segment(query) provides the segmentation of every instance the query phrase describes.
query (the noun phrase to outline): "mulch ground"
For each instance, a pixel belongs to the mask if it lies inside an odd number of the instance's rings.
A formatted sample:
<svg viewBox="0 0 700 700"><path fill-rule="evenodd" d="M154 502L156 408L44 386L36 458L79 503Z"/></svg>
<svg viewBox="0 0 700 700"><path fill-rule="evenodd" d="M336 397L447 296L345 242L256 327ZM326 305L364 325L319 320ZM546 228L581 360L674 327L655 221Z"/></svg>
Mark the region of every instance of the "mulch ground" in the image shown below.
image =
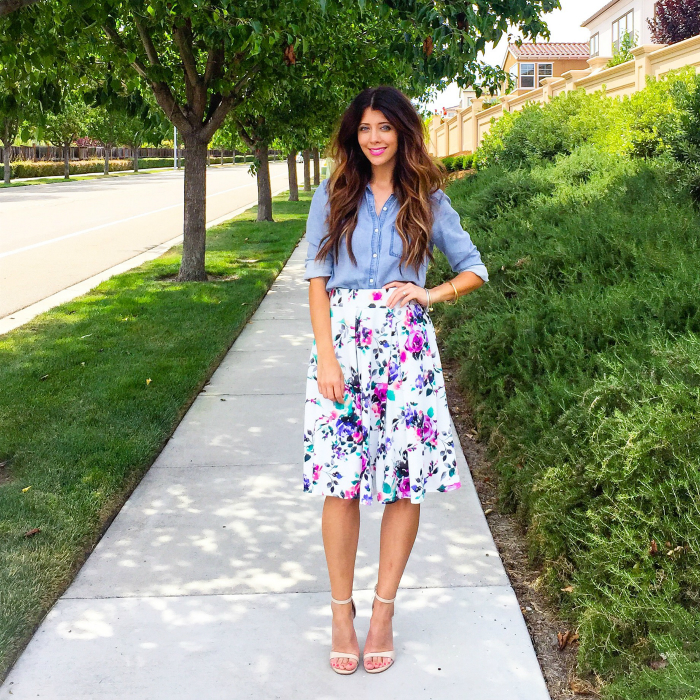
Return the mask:
<svg viewBox="0 0 700 700"><path fill-rule="evenodd" d="M501 512L498 499L498 476L486 456L485 446L480 441L468 402L459 390L453 378L457 371L457 363L450 361L443 361L448 399L453 418L480 501L508 576L519 602L552 700L594 698L598 697L595 688L587 681L578 677L576 671L577 644L574 625L561 617L538 586L541 571L531 564L527 555L526 534L521 524L513 514Z"/></svg>

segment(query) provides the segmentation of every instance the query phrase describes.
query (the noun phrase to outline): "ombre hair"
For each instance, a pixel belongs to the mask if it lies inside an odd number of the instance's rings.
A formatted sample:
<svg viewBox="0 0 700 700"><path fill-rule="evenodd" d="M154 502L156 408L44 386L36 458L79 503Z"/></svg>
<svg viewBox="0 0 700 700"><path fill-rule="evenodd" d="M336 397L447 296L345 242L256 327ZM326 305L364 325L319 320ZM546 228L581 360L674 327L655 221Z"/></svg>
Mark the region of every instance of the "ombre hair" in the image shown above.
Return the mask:
<svg viewBox="0 0 700 700"><path fill-rule="evenodd" d="M329 180L329 199L328 232L320 242L317 260L323 260L330 253L338 260L339 248L344 238L352 263L357 264L352 248L352 235L357 223L358 211L366 187L372 176L371 164L358 143L358 130L367 107L381 112L398 134L396 159L393 175L393 189L400 207L395 224L396 230L403 242L402 266L413 266L417 272L427 257L432 259L430 249L433 221L431 195L445 184L445 172L431 158L427 151L422 121L409 99L398 89L388 86L381 87L366 89L359 93L346 110L332 144L331 154L335 162L335 169Z"/></svg>

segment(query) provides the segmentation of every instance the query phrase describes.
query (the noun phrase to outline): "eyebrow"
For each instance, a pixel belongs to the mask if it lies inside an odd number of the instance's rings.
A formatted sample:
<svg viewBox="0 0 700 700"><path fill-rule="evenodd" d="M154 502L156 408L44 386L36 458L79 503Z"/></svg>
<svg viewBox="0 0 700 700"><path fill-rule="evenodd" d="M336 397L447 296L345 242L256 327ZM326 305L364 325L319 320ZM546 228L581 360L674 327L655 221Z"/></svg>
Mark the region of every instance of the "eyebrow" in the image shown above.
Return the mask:
<svg viewBox="0 0 700 700"><path fill-rule="evenodd" d="M381 121L383 122L379 122L379 125L385 125L383 124L391 125L390 122L386 121ZM371 124L367 122L363 122L358 126L362 126L366 125L368 126Z"/></svg>

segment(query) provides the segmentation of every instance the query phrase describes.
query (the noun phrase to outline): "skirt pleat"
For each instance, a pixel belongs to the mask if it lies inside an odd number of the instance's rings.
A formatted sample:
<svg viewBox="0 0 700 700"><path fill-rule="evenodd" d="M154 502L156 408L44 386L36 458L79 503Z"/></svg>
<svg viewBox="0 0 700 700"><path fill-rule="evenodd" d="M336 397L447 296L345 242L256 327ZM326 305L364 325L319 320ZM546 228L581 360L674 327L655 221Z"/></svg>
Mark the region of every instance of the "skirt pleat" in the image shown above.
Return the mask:
<svg viewBox="0 0 700 700"><path fill-rule="evenodd" d="M460 487L451 422L434 328L426 309L414 302L392 309L386 306L390 291L335 289L331 293L331 320L334 348L345 378L345 401L337 403L323 397L317 386L317 350L314 342L308 367L304 427L304 491L311 493L385 504L404 498L421 504L427 491L449 491Z"/></svg>

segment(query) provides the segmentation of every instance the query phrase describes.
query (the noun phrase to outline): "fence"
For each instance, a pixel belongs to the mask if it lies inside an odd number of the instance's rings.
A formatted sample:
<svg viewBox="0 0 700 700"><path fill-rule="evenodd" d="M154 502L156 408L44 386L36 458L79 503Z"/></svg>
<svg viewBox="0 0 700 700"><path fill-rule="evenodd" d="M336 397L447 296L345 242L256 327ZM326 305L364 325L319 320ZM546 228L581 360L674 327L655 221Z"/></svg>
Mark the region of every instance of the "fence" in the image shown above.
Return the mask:
<svg viewBox="0 0 700 700"><path fill-rule="evenodd" d="M32 145L10 146L10 161L63 161L63 149L59 147ZM77 160L104 159L105 148L98 146L71 146L70 151L70 160ZM170 148L148 148L139 148L139 158L174 158L174 150ZM110 159L133 159L134 150L127 147L113 147L110 151ZM222 157L229 158L234 156L234 150L209 149L209 154L212 161ZM280 154L275 150L269 150L270 160L275 160ZM187 155L185 148L178 146L179 157L183 158ZM4 149L0 146L0 163L2 163L4 155ZM246 155L238 151L237 156ZM253 160L251 155L248 159Z"/></svg>
<svg viewBox="0 0 700 700"><path fill-rule="evenodd" d="M456 115L446 120L435 118L431 122L429 132L429 153L441 158L452 155L474 153L490 129L492 120L500 118L504 112L513 112L521 109L528 103L544 103L565 92L584 88L589 94L604 88L609 96L621 97L630 95L645 88L647 77L661 78L670 71L687 66L692 66L700 73L700 35L673 45L644 45L631 50L635 59L611 68L605 68L609 58L597 56L588 60L589 69L568 71L561 76L543 79L541 87L531 90L518 90L500 98L500 104L484 109L484 98L475 99L468 108L458 111Z"/></svg>

